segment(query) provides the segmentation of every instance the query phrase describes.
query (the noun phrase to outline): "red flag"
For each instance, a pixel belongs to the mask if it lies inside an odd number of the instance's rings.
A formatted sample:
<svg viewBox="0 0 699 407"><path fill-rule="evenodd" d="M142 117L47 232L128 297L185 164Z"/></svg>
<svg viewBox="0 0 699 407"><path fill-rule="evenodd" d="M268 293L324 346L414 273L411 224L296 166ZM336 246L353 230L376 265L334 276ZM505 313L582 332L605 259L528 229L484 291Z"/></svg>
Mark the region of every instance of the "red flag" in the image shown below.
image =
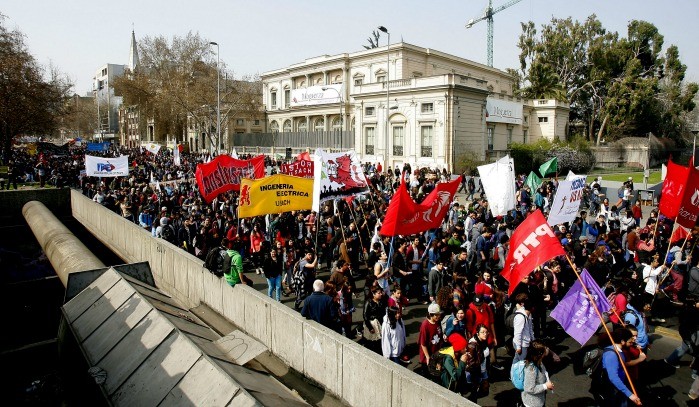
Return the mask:
<svg viewBox="0 0 699 407"><path fill-rule="evenodd" d="M667 217L673 219L677 216L681 205L686 184L689 173L689 168L676 164L670 159L667 166L667 174L662 187L660 202L658 206L661 213Z"/></svg>
<svg viewBox="0 0 699 407"><path fill-rule="evenodd" d="M534 269L550 259L559 255L565 255L565 251L539 209L526 218L513 233L510 242L510 246L501 275L509 281L509 293L511 294L519 282Z"/></svg>
<svg viewBox="0 0 699 407"><path fill-rule="evenodd" d="M226 155L219 155L208 163L197 165L195 175L200 191L206 202L211 202L218 194L226 192L230 190L239 190L242 178L257 179L265 177L264 156L261 155L250 160L238 160Z"/></svg>
<svg viewBox="0 0 699 407"><path fill-rule="evenodd" d="M410 196L405 185L403 176L402 182L390 203L381 227L380 233L385 236L410 235L438 227L442 222L447 212L455 194L461 182L461 177L446 183L438 183L433 191L425 197L424 201L420 204L415 203Z"/></svg>
<svg viewBox="0 0 699 407"><path fill-rule="evenodd" d="M699 213L699 171L692 165L688 170L688 176L685 184L684 185L684 192L677 215L677 223L686 228L693 228L697 223L697 216Z"/></svg>
<svg viewBox="0 0 699 407"><path fill-rule="evenodd" d="M670 243L673 244L686 238L689 234L688 230L681 226L679 226L673 233L670 240Z"/></svg>
<svg viewBox="0 0 699 407"><path fill-rule="evenodd" d="M296 161L304 160L311 161L311 158L309 152L302 152L296 156Z"/></svg>

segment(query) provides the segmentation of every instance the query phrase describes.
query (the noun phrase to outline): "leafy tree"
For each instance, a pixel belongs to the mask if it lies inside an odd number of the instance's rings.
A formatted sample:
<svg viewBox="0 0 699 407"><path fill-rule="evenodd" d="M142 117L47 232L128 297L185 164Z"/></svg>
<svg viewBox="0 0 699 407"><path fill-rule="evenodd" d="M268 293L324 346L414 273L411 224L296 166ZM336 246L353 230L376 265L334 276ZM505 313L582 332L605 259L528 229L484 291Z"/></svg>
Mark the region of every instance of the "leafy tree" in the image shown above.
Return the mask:
<svg viewBox="0 0 699 407"><path fill-rule="evenodd" d="M128 72L113 81L115 93L124 97L124 106L138 107L140 121L153 120L156 133L155 141L163 141L167 135L173 135L182 140L188 120L198 123L207 123L213 120L209 134L216 134L216 126L221 126L224 130L229 120L241 114L247 117L257 117L262 114L259 108L261 104L261 84L258 77L233 80L233 73L228 71L223 61L219 61L220 77L221 123L216 124L217 92L217 60L212 56L210 42L191 32L183 37L174 37L171 41L162 36L144 38L139 44L140 63L134 72ZM138 127L145 129L145 125Z"/></svg>
<svg viewBox="0 0 699 407"><path fill-rule="evenodd" d="M66 100L72 85L68 79L52 66L45 71L29 52L24 42L24 35L17 30L10 30L4 25L6 16L0 15L0 139L5 161L9 160L12 141L14 137L25 134L47 135L56 131L66 110Z"/></svg>
<svg viewBox="0 0 699 407"><path fill-rule="evenodd" d="M519 38L521 83L518 94L528 98L554 98L570 102L571 121L583 124L585 136L592 142L603 135L610 140L628 135L644 134L650 132L676 138L686 133L688 116L694 106L693 99L697 91L697 84L683 84L685 67L680 62L678 49L672 45L662 56L664 39L655 26L649 22L633 20L629 23L626 38L620 38L618 33L606 31L594 14L581 23L570 19L552 19L550 23L542 25L540 34L532 22L522 24L522 33Z"/></svg>
<svg viewBox="0 0 699 407"><path fill-rule="evenodd" d="M367 38L369 45L362 46L366 49L371 49L378 48L379 46L380 32L377 30L373 30L371 36Z"/></svg>

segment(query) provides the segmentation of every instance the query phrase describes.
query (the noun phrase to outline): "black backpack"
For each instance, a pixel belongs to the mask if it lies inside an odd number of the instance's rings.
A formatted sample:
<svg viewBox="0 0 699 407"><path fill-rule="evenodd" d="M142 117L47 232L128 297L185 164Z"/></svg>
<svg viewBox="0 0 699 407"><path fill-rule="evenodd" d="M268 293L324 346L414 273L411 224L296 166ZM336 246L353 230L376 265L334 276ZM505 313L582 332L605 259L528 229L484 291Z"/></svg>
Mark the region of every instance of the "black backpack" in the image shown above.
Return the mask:
<svg viewBox="0 0 699 407"><path fill-rule="evenodd" d="M609 393L609 381L607 373L603 366L602 361L603 355L607 352L614 352L613 350L596 347L596 348L586 352L583 359L583 367L586 373L591 379L590 392L598 398L604 399Z"/></svg>
<svg viewBox="0 0 699 407"><path fill-rule="evenodd" d="M225 249L219 248L214 248L207 253L204 264L205 268L206 268L215 275L219 277L223 276L224 264L225 258L229 257Z"/></svg>
<svg viewBox="0 0 699 407"><path fill-rule="evenodd" d="M505 319L504 324L508 331L509 335L514 335L514 324L516 315L521 315L525 317L525 322L526 320L526 316L523 312L514 311L508 315Z"/></svg>
<svg viewBox="0 0 699 407"><path fill-rule="evenodd" d="M175 233L173 227L170 225L163 225L162 228L161 235L163 239L171 243L175 243Z"/></svg>
<svg viewBox="0 0 699 407"><path fill-rule="evenodd" d="M451 356L444 354L437 351L430 356L430 360L428 364L428 371L431 376L436 377L440 377L444 366L444 358Z"/></svg>

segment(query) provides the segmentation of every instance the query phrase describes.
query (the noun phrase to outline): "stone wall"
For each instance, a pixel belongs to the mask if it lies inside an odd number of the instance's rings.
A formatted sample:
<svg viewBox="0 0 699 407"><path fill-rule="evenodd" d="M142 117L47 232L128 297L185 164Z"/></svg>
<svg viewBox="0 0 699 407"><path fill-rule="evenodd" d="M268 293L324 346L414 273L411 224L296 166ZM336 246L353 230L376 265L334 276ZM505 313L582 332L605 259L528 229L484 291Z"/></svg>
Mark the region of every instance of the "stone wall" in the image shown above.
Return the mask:
<svg viewBox="0 0 699 407"><path fill-rule="evenodd" d="M127 262L148 261L158 287L190 308L205 303L269 348L271 352L291 367L349 404L355 406L404 406L427 405L432 407L463 406L477 406L466 399L392 362L325 327L303 318L295 311L248 286L240 285L232 288L222 279L216 277L204 268L201 260L161 239L154 238L144 229L86 198L78 191L71 191L72 216L96 237Z"/></svg>

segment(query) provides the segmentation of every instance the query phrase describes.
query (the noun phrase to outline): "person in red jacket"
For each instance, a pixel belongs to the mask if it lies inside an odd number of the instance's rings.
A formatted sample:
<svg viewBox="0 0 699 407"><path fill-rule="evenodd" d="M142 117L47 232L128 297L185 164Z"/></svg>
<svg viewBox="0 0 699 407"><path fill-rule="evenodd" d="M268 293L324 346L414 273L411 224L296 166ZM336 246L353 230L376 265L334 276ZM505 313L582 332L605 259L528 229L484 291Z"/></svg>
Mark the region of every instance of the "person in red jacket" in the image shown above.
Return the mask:
<svg viewBox="0 0 699 407"><path fill-rule="evenodd" d="M494 350L497 344L494 313L491 307L484 301L483 297L479 295L475 295L466 312L466 325L467 331L471 336L475 335L478 326L483 325L489 329L490 334L487 339L487 344L490 351L490 360L491 366L499 370L503 368L496 363L496 353Z"/></svg>

